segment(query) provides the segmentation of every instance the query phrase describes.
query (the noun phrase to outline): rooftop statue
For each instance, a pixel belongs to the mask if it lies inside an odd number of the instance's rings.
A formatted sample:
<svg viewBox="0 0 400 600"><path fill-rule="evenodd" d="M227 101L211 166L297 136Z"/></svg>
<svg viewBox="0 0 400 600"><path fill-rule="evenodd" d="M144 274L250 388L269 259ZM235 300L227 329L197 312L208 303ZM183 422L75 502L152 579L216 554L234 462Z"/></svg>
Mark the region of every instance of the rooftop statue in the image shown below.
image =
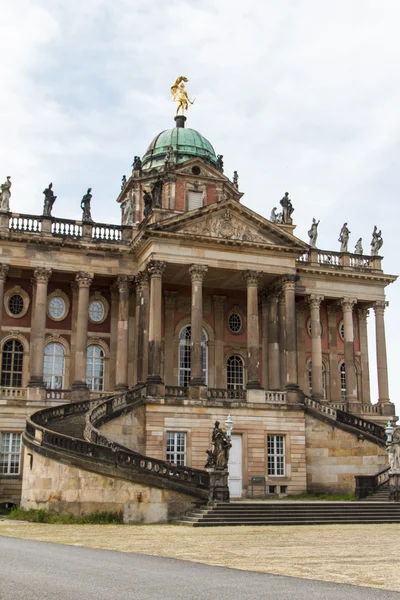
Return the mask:
<svg viewBox="0 0 400 600"><path fill-rule="evenodd" d="M12 184L10 180L12 176L7 176L6 180L0 187L0 211L4 212L8 212L10 210L9 206L9 202L11 194L10 187L11 189Z"/></svg>
<svg viewBox="0 0 400 600"><path fill-rule="evenodd" d="M153 197L151 192L147 190L144 190L143 194L144 210L144 218L146 218L150 213L153 207Z"/></svg>
<svg viewBox="0 0 400 600"><path fill-rule="evenodd" d="M362 238L359 238L356 244L355 249L355 254L362 255L363 255Z"/></svg>
<svg viewBox="0 0 400 600"><path fill-rule="evenodd" d="M375 224L372 236L371 247L371 255L373 256L377 256L383 244L383 238L382 240L381 230L377 231L377 227Z"/></svg>
<svg viewBox="0 0 400 600"><path fill-rule="evenodd" d="M238 179L239 179L238 172L236 171L234 171L233 176L233 184L237 190L238 188L239 190Z"/></svg>
<svg viewBox="0 0 400 600"><path fill-rule="evenodd" d="M276 211L277 211L277 207L273 207L270 217L270 221L274 223L279 223L281 219L281 213L278 214Z"/></svg>
<svg viewBox="0 0 400 600"><path fill-rule="evenodd" d="M49 182L48 188L47 188L43 191L44 197L45 195L43 210L43 216L45 216L50 217L51 215L52 208L57 197L54 193L52 189L53 184Z"/></svg>
<svg viewBox="0 0 400 600"><path fill-rule="evenodd" d="M320 221L318 219L318 223L314 217L312 223L310 230L308 232L309 239L309 243L312 248L316 248L316 244L318 235L318 228Z"/></svg>
<svg viewBox="0 0 400 600"><path fill-rule="evenodd" d="M280 203L283 209L282 218L282 223L286 223L291 224L292 220L291 216L294 211L294 209L288 192L286 192L284 196L280 201Z"/></svg>
<svg viewBox="0 0 400 600"><path fill-rule="evenodd" d="M135 156L134 159L132 166L132 168L135 172L135 170L141 171L142 167L142 162L139 156Z"/></svg>
<svg viewBox="0 0 400 600"><path fill-rule="evenodd" d="M132 200L129 195L128 195L125 200L122 204L121 206L122 212L122 225L130 226L133 225L133 209Z"/></svg>
<svg viewBox="0 0 400 600"><path fill-rule="evenodd" d="M127 182L127 180L126 175L123 175L121 182L121 191L123 190Z"/></svg>
<svg viewBox="0 0 400 600"><path fill-rule="evenodd" d="M340 252L348 252L348 246L349 236L350 232L347 226L347 222L343 224L338 240L341 244Z"/></svg>
<svg viewBox="0 0 400 600"><path fill-rule="evenodd" d="M224 170L223 155L219 155L221 154L217 155L216 167L222 174Z"/></svg>
<svg viewBox="0 0 400 600"><path fill-rule="evenodd" d="M189 103L193 105L195 101L195 98L192 102L189 97L187 92L185 88L184 82L188 82L187 78L183 76L179 76L175 81L171 87L171 91L174 101L178 103L178 106L176 111L176 115L178 115L180 109L183 116L188 109Z"/></svg>
<svg viewBox="0 0 400 600"><path fill-rule="evenodd" d="M174 162L174 150L172 145L168 146L164 161L164 167L166 170L173 166Z"/></svg>
<svg viewBox="0 0 400 600"><path fill-rule="evenodd" d="M81 208L83 212L82 215L82 221L87 221L92 222L91 213L91 209L90 205L92 196L91 191L92 188L88 188L87 192L83 197L81 201Z"/></svg>

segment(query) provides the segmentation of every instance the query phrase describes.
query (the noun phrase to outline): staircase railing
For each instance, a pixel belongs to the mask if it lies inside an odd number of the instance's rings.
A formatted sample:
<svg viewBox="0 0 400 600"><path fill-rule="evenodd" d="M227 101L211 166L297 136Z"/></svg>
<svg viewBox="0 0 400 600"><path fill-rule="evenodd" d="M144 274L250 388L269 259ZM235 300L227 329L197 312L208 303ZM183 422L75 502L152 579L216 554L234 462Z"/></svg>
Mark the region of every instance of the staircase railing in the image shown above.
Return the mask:
<svg viewBox="0 0 400 600"><path fill-rule="evenodd" d="M386 467L386 468L373 475L361 475L355 476L355 493L357 500L361 500L374 493L378 491L381 487L389 482L389 478L388 474L391 467Z"/></svg>

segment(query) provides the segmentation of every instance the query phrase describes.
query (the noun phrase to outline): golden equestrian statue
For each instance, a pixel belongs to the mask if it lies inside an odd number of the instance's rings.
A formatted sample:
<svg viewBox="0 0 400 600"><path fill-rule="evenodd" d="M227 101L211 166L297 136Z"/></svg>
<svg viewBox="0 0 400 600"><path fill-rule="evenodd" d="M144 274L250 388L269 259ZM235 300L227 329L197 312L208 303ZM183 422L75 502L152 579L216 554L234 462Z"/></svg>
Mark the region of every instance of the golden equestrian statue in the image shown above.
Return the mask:
<svg viewBox="0 0 400 600"><path fill-rule="evenodd" d="M192 101L189 97L187 92L185 88L184 82L188 82L187 78L183 76L179 76L175 81L171 87L171 91L174 101L178 103L178 106L176 111L176 115L178 115L180 108L183 116L184 112L188 110L189 103L193 105L196 99L196 98Z"/></svg>

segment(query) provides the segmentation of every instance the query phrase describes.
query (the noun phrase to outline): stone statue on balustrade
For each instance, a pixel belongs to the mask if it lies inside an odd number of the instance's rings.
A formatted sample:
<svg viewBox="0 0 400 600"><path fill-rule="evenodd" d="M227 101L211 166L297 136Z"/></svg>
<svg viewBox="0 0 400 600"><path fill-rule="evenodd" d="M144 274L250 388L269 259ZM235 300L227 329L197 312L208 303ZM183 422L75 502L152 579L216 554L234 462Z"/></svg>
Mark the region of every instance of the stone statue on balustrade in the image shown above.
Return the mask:
<svg viewBox="0 0 400 600"><path fill-rule="evenodd" d="M219 422L216 420L212 435L212 449L206 451L208 458L205 467L208 468L215 468L226 469L229 461L229 453L232 446L226 434L219 426Z"/></svg>
<svg viewBox="0 0 400 600"><path fill-rule="evenodd" d="M48 217L52 216L51 215L52 208L57 197L56 195L55 197L53 190L52 191L53 184L49 182L48 188L46 188L43 192L44 196L45 196L44 200L43 211L43 216Z"/></svg>
<svg viewBox="0 0 400 600"><path fill-rule="evenodd" d="M9 212L10 208L9 203L11 195L11 193L10 189L12 185L11 180L11 176L7 176L6 180L0 187L0 211L3 212Z"/></svg>
<svg viewBox="0 0 400 600"><path fill-rule="evenodd" d="M387 443L387 448L390 467L389 475L391 473L400 475L400 428L396 428L393 434L391 442Z"/></svg>
<svg viewBox="0 0 400 600"><path fill-rule="evenodd" d="M233 174L233 184L236 189L239 189L238 179L239 180L238 172L235 170Z"/></svg>
<svg viewBox="0 0 400 600"><path fill-rule="evenodd" d="M133 214L133 207L132 200L129 196L122 202L121 206L122 212L122 225L128 226L132 226L134 221Z"/></svg>
<svg viewBox="0 0 400 600"><path fill-rule="evenodd" d="M144 218L146 218L150 213L153 207L153 199L152 195L150 191L145 190L143 193L144 213Z"/></svg>
<svg viewBox="0 0 400 600"><path fill-rule="evenodd" d="M283 213L277 213L277 207L273 207L273 208L270 215L270 221L274 223L282 223Z"/></svg>
<svg viewBox="0 0 400 600"><path fill-rule="evenodd" d="M91 200L92 196L91 192L92 188L88 188L87 192L83 197L81 201L82 217L82 221L91 222L93 222L91 215Z"/></svg>
<svg viewBox="0 0 400 600"><path fill-rule="evenodd" d="M292 220L291 215L293 214L294 210L291 200L289 197L289 193L287 191L284 196L280 201L280 203L283 209L281 222L285 224L292 224Z"/></svg>
<svg viewBox="0 0 400 600"><path fill-rule="evenodd" d="M348 245L350 232L347 226L347 222L343 224L338 240L340 242L341 242L340 252L348 252Z"/></svg>
<svg viewBox="0 0 400 600"><path fill-rule="evenodd" d="M217 155L216 168L222 173L224 172L224 168L223 155L219 155L221 154Z"/></svg>
<svg viewBox="0 0 400 600"><path fill-rule="evenodd" d="M314 217L312 223L310 230L308 232L309 239L309 243L312 248L316 248L316 244L318 235L318 228L320 221L318 219L318 223Z"/></svg>
<svg viewBox="0 0 400 600"><path fill-rule="evenodd" d="M374 229L372 234L371 249L371 255L373 256L377 256L383 244L383 238L382 240L381 230L378 231L377 227L375 224Z"/></svg>
<svg viewBox="0 0 400 600"><path fill-rule="evenodd" d="M135 156L134 159L132 166L133 171L141 171L142 169L142 162L139 156Z"/></svg>
<svg viewBox="0 0 400 600"><path fill-rule="evenodd" d="M356 244L355 249L355 254L359 255L363 255L363 249L362 242L362 238L359 238Z"/></svg>
<svg viewBox="0 0 400 600"><path fill-rule="evenodd" d="M123 175L121 182L121 191L123 190L126 185L127 181L126 175Z"/></svg>

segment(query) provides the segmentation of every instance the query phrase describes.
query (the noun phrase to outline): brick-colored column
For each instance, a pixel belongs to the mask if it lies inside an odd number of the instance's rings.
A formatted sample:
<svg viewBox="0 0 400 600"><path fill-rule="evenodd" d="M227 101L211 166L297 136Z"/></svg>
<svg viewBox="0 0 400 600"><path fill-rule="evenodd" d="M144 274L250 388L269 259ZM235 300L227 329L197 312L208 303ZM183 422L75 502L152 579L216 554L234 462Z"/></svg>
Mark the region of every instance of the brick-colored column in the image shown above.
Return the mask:
<svg viewBox="0 0 400 600"><path fill-rule="evenodd" d="M389 304L385 301L378 301L374 303L376 338L376 348L377 366L379 403L382 404L390 403L389 395L388 374L385 331L384 316L385 307Z"/></svg>
<svg viewBox="0 0 400 600"><path fill-rule="evenodd" d="M369 362L368 340L367 327L367 318L369 315L368 309L364 308L360 308L358 311L359 331L360 339L361 364L362 380L362 403L371 403L370 394L370 385Z"/></svg>
<svg viewBox="0 0 400 600"><path fill-rule="evenodd" d="M224 305L226 301L226 296L221 296L213 295L214 313L215 348L215 363L216 367L215 380L215 384L217 388L221 388L226 387L226 379L224 375L225 368L224 359L224 329L225 325L224 312Z"/></svg>
<svg viewBox="0 0 400 600"><path fill-rule="evenodd" d="M149 282L147 272L141 270L136 277L136 286L137 308L138 308L137 317L137 383L143 383L146 381L148 373L148 344L149 322Z"/></svg>
<svg viewBox="0 0 400 600"><path fill-rule="evenodd" d="M129 315L129 295L130 277L126 275L119 275L117 279L117 283L119 298L118 313L117 336L116 363L116 390L123 390L128 389L128 355L129 333L128 329Z"/></svg>
<svg viewBox="0 0 400 600"><path fill-rule="evenodd" d="M280 293L278 303L279 331L279 341L280 363L280 388L284 390L286 383L286 374L287 370L286 357L286 314L285 297L283 293Z"/></svg>
<svg viewBox="0 0 400 600"><path fill-rule="evenodd" d="M87 390L88 388L86 381L87 351L88 314L89 308L89 298L90 288L93 278L93 274L85 272L79 272L76 276L76 280L78 287L78 299L77 322L75 346L75 379L72 385L72 390Z"/></svg>
<svg viewBox="0 0 400 600"><path fill-rule="evenodd" d="M174 318L176 303L177 291L164 291L164 305L165 309L164 328L165 331L164 336L164 357L165 355L164 364L164 380L167 385L176 385L177 383L174 374Z"/></svg>
<svg viewBox="0 0 400 600"><path fill-rule="evenodd" d="M341 395L340 373L339 372L338 357L337 342L338 338L337 317L338 311L336 303L327 304L328 324L329 356L330 386L329 398L331 402L342 402Z"/></svg>
<svg viewBox="0 0 400 600"><path fill-rule="evenodd" d="M191 377L190 386L194 387L203 385L202 370L202 321L203 315L202 292L202 288L204 277L209 268L204 265L192 265L189 269L189 273L191 277L192 285L191 327Z"/></svg>
<svg viewBox="0 0 400 600"><path fill-rule="evenodd" d="M268 385L270 390L280 390L280 361L279 338L278 305L279 294L277 290L271 290L268 295Z"/></svg>
<svg viewBox="0 0 400 600"><path fill-rule="evenodd" d="M161 372L161 345L162 331L161 327L162 317L162 275L166 267L166 263L162 261L151 260L148 265L148 271L150 279L150 302L149 325L149 333L148 366L149 364L147 381L153 383L162 383Z"/></svg>
<svg viewBox="0 0 400 600"><path fill-rule="evenodd" d="M9 266L4 264L0 264L0 333L1 331L3 313L4 307L3 309L4 299L4 286L9 269Z"/></svg>
<svg viewBox="0 0 400 600"><path fill-rule="evenodd" d="M45 338L45 331L47 308L47 292L48 282L51 276L52 270L47 268L37 267L34 271L34 275L36 287L35 302L35 317L32 322L31 329L31 342L30 346L31 356L31 374L29 382L29 387L45 387L43 379L44 358Z"/></svg>
<svg viewBox="0 0 400 600"><path fill-rule="evenodd" d="M311 335L311 354L312 370L311 374L312 378L312 397L316 400L320 402L323 398L322 363L321 325L320 320L320 307L323 297L312 293L308 298L308 302L310 307Z"/></svg>
<svg viewBox="0 0 400 600"><path fill-rule="evenodd" d="M243 274L247 287L247 336L248 358L248 374L247 389L261 389L259 378L259 323L258 300L258 286L262 273L257 271L247 270Z"/></svg>
<svg viewBox="0 0 400 600"><path fill-rule="evenodd" d="M287 373L286 388L296 390L298 389L298 361L297 354L296 321L295 290L296 275L284 277L282 284L285 296L286 316L286 351Z"/></svg>
<svg viewBox="0 0 400 600"><path fill-rule="evenodd" d="M357 406L358 401L357 394L356 375L354 353L354 336L353 313L353 308L357 300L345 297L340 302L343 311L344 331L344 348L345 364L346 386L346 402L349 412L357 411Z"/></svg>

